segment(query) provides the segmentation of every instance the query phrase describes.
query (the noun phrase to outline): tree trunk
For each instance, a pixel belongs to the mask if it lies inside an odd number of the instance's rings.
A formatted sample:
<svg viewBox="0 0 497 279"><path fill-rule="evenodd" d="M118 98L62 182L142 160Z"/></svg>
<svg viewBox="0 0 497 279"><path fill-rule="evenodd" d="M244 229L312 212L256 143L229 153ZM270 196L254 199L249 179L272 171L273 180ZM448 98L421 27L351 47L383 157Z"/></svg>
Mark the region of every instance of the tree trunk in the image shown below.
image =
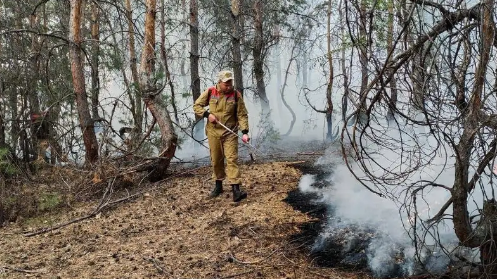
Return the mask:
<svg viewBox="0 0 497 279"><path fill-rule="evenodd" d="M199 70L199 60L200 56L199 51L199 33L198 10L198 4L196 0L190 0L190 39L191 43L190 56L190 72L193 101L194 102L198 99L201 93ZM196 116L195 114L196 124L194 128L193 134L194 140L199 140L203 139L204 135L204 121L203 117ZM195 148L199 148L201 146L197 143L195 143Z"/></svg>
<svg viewBox="0 0 497 279"><path fill-rule="evenodd" d="M86 159L85 164L94 164L98 159L98 145L94 130L94 125L89 110L83 67L83 61L81 53L81 44L82 40L81 31L81 19L83 11L83 0L70 0L70 10L69 37L70 44L69 47L69 56L71 63L71 69L74 91L76 99L79 120L83 136L84 145L86 150L85 157Z"/></svg>
<svg viewBox="0 0 497 279"><path fill-rule="evenodd" d="M453 203L453 214L454 230L458 238L463 245L469 247L478 247L482 242L471 226L468 208L468 193L473 190L468 188L470 159L474 148L475 137L475 133L479 128L479 118L482 106L481 99L487 70L490 58L490 54L494 39L495 31L495 25L493 21L493 14L494 0L485 0L481 9L482 16L481 29L481 56L475 72L475 83L472 91L470 94L471 98L468 107L468 111L463 122L463 132L459 141L456 147L455 179L452 193ZM495 256L495 245L491 246L493 258ZM486 218L495 218L495 216L486 216ZM487 254L491 252L486 251Z"/></svg>
<svg viewBox="0 0 497 279"><path fill-rule="evenodd" d="M281 63L282 58L280 54L282 54L282 49L281 44L279 39L278 38L276 45L275 44L277 56L274 58L276 63L275 67L276 69L276 80L277 88L280 90L281 94L277 94L276 107L277 107L278 115L275 125L277 125L281 130L281 125L284 123L280 120L284 119L283 106L283 86L286 86L283 84L283 80L282 73L283 72L282 65L282 61ZM278 26L274 28L278 28L276 32L278 32L278 36L280 35L279 33L280 31ZM292 64L293 61L288 61L288 64Z"/></svg>
<svg viewBox="0 0 497 279"><path fill-rule="evenodd" d="M426 77L427 79L426 71L425 58L428 48L429 42L425 42L422 46L418 48L412 61L410 72L412 72L410 76L412 84L411 103L414 110L411 111L414 113L418 113L423 109L424 103L424 93L426 86ZM410 47L410 44L416 40L410 32L410 29L406 29L406 48ZM411 7L412 3L404 3L403 9L404 11L404 16L408 17L407 16ZM404 20L409 20L408 18L404 18Z"/></svg>
<svg viewBox="0 0 497 279"><path fill-rule="evenodd" d="M327 107L326 110L327 134L326 138L329 140L332 140L332 117L333 109L332 96L332 92L334 77L333 64L333 60L331 48L331 18L332 6L331 1L328 1L327 22L327 55L329 70L329 75L326 92Z"/></svg>
<svg viewBox="0 0 497 279"><path fill-rule="evenodd" d="M25 149L25 143L20 139L21 133L21 122L20 117L18 110L18 103L19 105L21 95L19 91L18 81L15 81L15 84L9 85L8 95L9 97L9 105L11 114L10 117L12 119L10 135L11 137L13 150L18 150L19 147L23 151L24 159L29 158L29 149ZM19 61L21 61L18 52L13 55L14 62L13 69L20 69ZM15 45L20 45L21 41L19 36L14 36L12 43ZM15 21L16 28L22 29L22 23L19 16ZM16 5L15 11L20 14L21 11L18 11L20 5ZM25 160L26 163L29 160Z"/></svg>
<svg viewBox="0 0 497 279"><path fill-rule="evenodd" d="M292 62L296 60L296 55L294 55L294 53L298 46L298 42L295 42L292 48L291 52L291 56L289 60L286 68L284 81L281 87L280 96L280 98L283 104L289 111L292 116L291 120L290 125L287 131L283 136L289 136L291 133L293 129L294 125L296 121L296 115L292 108L286 101L284 93L287 85L288 77L290 73L290 69Z"/></svg>
<svg viewBox="0 0 497 279"><path fill-rule="evenodd" d="M164 0L161 0L161 18L160 22L161 28L161 39L160 48L161 58L163 62L164 70L166 78L166 82L167 82L171 91L171 105L173 108L173 112L176 122L180 123L179 122L178 111L176 106L176 102L174 85L172 81L171 74L169 68L169 63L165 43L166 34L165 33L165 24L166 18Z"/></svg>
<svg viewBox="0 0 497 279"><path fill-rule="evenodd" d="M424 57L424 47L421 47L419 51L416 55L412 65L412 77L411 77L413 85L412 96L411 95L412 100L412 104L416 111L420 111L423 109L424 97L424 93L426 82L425 68L423 55Z"/></svg>
<svg viewBox="0 0 497 279"><path fill-rule="evenodd" d="M243 67L241 51L241 35L240 16L241 18L240 11L240 0L231 0L231 13L233 33L231 39L232 44L233 66L235 82L235 89L240 92L243 96L244 87L243 82L243 70L242 72Z"/></svg>
<svg viewBox="0 0 497 279"><path fill-rule="evenodd" d="M27 77L29 81L27 85L28 95L30 106L30 112L40 113L40 102L38 96L38 90L37 86L39 82L39 65L40 49L40 45L38 35L33 34L31 40L31 54L30 59L31 69L29 76ZM30 26L33 30L37 30L39 25L39 17L34 14L29 16L30 22Z"/></svg>
<svg viewBox="0 0 497 279"><path fill-rule="evenodd" d="M5 109L5 105L2 105L2 103L0 103L0 147L2 147L6 145L5 126L4 120L5 114L4 114L6 110ZM1 77L0 78L0 99L4 99L3 85L3 81ZM0 50L0 55L1 53L1 48ZM1 41L0 44L1 46Z"/></svg>
<svg viewBox="0 0 497 279"><path fill-rule="evenodd" d="M497 278L497 245L496 241L497 237L497 204L495 200L486 200L483 205L483 209L482 220L480 221L480 225L484 234L484 239L480 247L480 260L483 268L484 278L489 278L493 279Z"/></svg>
<svg viewBox="0 0 497 279"><path fill-rule="evenodd" d="M269 101L266 93L264 79L264 63L263 50L264 46L263 31L263 0L255 0L253 5L254 15L255 35L254 39L253 56L254 60L253 64L254 70L254 75L256 80L257 94L260 99L263 119L270 119L270 110Z"/></svg>
<svg viewBox="0 0 497 279"><path fill-rule="evenodd" d="M346 126L346 122L349 97L349 85L347 69L346 64L346 52L345 47L341 47L341 57L340 61L342 74L343 78L343 85L342 108L342 120ZM339 9L338 9L340 21L342 23L340 26L340 33L342 37L346 37L345 26L345 19L343 13L343 9L342 5L347 6L341 1Z"/></svg>
<svg viewBox="0 0 497 279"><path fill-rule="evenodd" d="M131 0L125 0L126 13L128 26L130 59L130 66L133 82L133 86L130 86L134 93L130 96L135 96L130 100L133 113L134 123L134 127L136 130L136 134L139 135L142 133L143 117L143 112L141 100L142 98L141 90L139 87L139 78L137 66L137 57L135 47L135 34L133 20L132 15ZM133 136L132 141L134 142L136 140Z"/></svg>
<svg viewBox="0 0 497 279"><path fill-rule="evenodd" d="M369 78L368 72L368 68L369 62L368 57L369 39L367 29L367 15L366 0L361 0L360 8L359 13L359 39L358 43L359 51L359 59L361 67L361 83L359 101L360 99L359 108L359 113L358 117L360 122L362 118L366 111L366 101L365 94L367 94L366 90L368 85Z"/></svg>
<svg viewBox="0 0 497 279"><path fill-rule="evenodd" d="M92 115L93 119L99 119L99 114L98 109L100 105L99 102L100 89L99 70L100 43L100 39L99 37L100 33L99 26L99 6L95 3L91 3L91 36L92 40L91 45L91 107Z"/></svg>
<svg viewBox="0 0 497 279"><path fill-rule="evenodd" d="M389 14L388 19L387 42L388 53L393 56L394 47L393 43L394 11L395 0L388 0L388 10ZM397 89L396 80L395 78L390 81L390 98L388 102L388 110L387 119L393 119L395 113L397 102L397 94L398 96Z"/></svg>
<svg viewBox="0 0 497 279"><path fill-rule="evenodd" d="M27 74L26 78L27 82L26 85L27 97L29 101L29 109L30 113L41 114L40 102L38 94L39 75L40 63L39 59L40 55L40 46L39 39L37 34L32 34L31 43L30 66L27 70ZM31 138L31 146L34 146L33 152L38 161L43 161L44 159L47 145L42 142L41 139L36 136L38 131L36 130L41 127L35 127L31 124L31 131L33 136ZM39 30L39 18L36 14L32 14L29 16L30 24L30 28L33 30ZM44 121L47 123L45 119L40 119L40 121Z"/></svg>
<svg viewBox="0 0 497 279"><path fill-rule="evenodd" d="M149 176L149 181L157 181L166 177L166 172L171 160L174 156L177 144L177 137L172 126L172 121L165 105L161 102L160 98L156 98L161 93L153 81L154 70L155 66L155 56L154 52L155 42L155 28L156 6L156 0L147 0L146 3L147 10L145 18L145 34L140 67L140 87L143 91L143 96L145 104L152 114L159 126L161 135L162 145L162 150L159 154L160 159L154 166Z"/></svg>

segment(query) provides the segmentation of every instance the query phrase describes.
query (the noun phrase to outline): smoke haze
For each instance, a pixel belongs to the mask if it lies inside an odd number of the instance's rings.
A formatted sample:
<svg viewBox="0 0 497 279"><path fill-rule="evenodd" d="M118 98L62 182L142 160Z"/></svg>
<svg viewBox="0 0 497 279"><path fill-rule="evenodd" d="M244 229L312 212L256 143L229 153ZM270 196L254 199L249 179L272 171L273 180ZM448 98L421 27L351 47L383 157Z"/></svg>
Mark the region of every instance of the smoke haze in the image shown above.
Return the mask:
<svg viewBox="0 0 497 279"><path fill-rule="evenodd" d="M426 231L420 218L426 220L434 216L451 195L443 188L427 188L423 195L423 199L417 203L418 219L413 219L413 213L408 213L402 204L409 200L401 195L406 195L405 189L401 187L392 187L391 192L397 199L391 199L383 198L371 192L356 180L341 158L338 145L334 145L327 150L325 155L316 162L316 167L331 173L325 180L331 186L321 189L313 186L316 182L316 177L312 175L304 175L299 184L300 191L319 193L319 201L325 203L330 208L326 226L317 240L314 248L319 249L326 239L335 237L348 238L348 244L358 241L357 237L369 242L366 251L368 266L376 277L389 277L393 274L412 275L420 271L420 266L416 264L418 257L430 272L438 273L443 272L449 263L452 255L456 253L469 257L475 257L475 253L471 251L456 250L458 241L453 231L453 225L451 221L441 222L437 227ZM445 154L437 154L427 167L413 174L409 179L405 180L405 184L423 180L435 181L451 188L454 175L453 166L453 160ZM382 150L377 157L381 165L391 165L397 162L401 162L396 156L395 149L389 154ZM425 246L420 248L417 256L413 241L414 231L413 225L416 221L417 236L425 235ZM359 176L365 177L357 165L353 162L352 167ZM344 245L344 250L350 249L349 245ZM443 247L436 243L438 238ZM426 147L431 143L426 139ZM402 166L391 166L396 169ZM446 213L451 213L451 207Z"/></svg>

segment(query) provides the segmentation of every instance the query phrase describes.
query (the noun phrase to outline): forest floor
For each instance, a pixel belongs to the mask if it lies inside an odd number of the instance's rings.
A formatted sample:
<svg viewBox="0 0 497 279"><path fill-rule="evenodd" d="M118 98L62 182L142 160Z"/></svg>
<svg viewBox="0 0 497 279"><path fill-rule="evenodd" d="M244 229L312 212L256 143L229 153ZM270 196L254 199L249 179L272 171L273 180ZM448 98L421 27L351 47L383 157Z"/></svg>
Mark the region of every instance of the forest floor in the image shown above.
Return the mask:
<svg viewBox="0 0 497 279"><path fill-rule="evenodd" d="M216 198L207 198L212 186L210 166L194 167L172 170L169 179L154 183L143 183L133 188L108 191L104 198L100 194L37 216L11 222L0 228L0 278L248 278L370 278L366 275L333 268L318 267L309 256L307 247L295 239L305 225L317 220L313 217L297 210L285 201L289 193L296 190L302 173L295 165L312 161L311 157L295 155L292 159L243 164L241 168L244 182L243 187L248 193L248 198L239 203L232 202L231 194L225 185L225 193ZM52 166L42 171L64 178L66 188L83 179L70 177L66 174L55 175L59 170ZM53 184L31 185L37 187L51 188L61 184L54 179ZM61 224L66 224L59 228L40 233L38 229L54 227Z"/></svg>

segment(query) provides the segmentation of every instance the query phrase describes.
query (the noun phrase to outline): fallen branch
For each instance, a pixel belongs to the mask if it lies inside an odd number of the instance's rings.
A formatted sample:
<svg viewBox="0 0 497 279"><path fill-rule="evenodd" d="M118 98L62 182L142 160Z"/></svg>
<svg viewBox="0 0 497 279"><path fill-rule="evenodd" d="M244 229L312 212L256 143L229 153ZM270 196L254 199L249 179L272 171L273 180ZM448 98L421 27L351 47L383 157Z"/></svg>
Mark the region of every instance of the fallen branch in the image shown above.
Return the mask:
<svg viewBox="0 0 497 279"><path fill-rule="evenodd" d="M269 258L278 251L280 250L278 249L276 249L273 251L264 258L256 261L250 262L240 261L242 260L237 259L231 251L230 252L229 256L229 260L231 260L234 262L241 264L249 265L256 264L268 259Z"/></svg>
<svg viewBox="0 0 497 279"><path fill-rule="evenodd" d="M52 227L37 230L23 233L24 236L29 237L38 235L53 231L67 226L90 218L94 217L103 211L119 203L132 200L140 196L153 189L145 189L134 194L112 201L110 200L112 196L113 190L113 185L116 179L116 176L111 180L109 180L109 184L105 191L101 200L99 204L96 209L87 215ZM200 168L188 170L177 174L157 182L162 182L170 180L178 176L180 176L186 173L192 172Z"/></svg>
<svg viewBox="0 0 497 279"><path fill-rule="evenodd" d="M115 181L115 177L113 180L109 181L109 184L105 191L101 200L99 204L95 210L89 214L85 216L54 226L53 227L45 228L31 232L22 233L24 236L29 237L38 235L53 231L84 220L94 217L104 209L110 205L109 201L111 197L113 190L113 185Z"/></svg>
<svg viewBox="0 0 497 279"><path fill-rule="evenodd" d="M24 236L29 237L30 237L42 234L59 229L69 225L75 223L94 217L96 214L97 213L93 214L94 213L78 218L68 222L57 225L53 227L45 228L30 232L23 233Z"/></svg>
<svg viewBox="0 0 497 279"><path fill-rule="evenodd" d="M46 273L46 271L42 270L29 270L17 268L4 266L0 266L0 271L1 269L8 270L23 273L33 274L38 273Z"/></svg>
<svg viewBox="0 0 497 279"><path fill-rule="evenodd" d="M334 275L332 276L323 274L310 270L311 269L307 269L307 273L308 272L314 275L325 278L337 278L336 275Z"/></svg>
<svg viewBox="0 0 497 279"><path fill-rule="evenodd" d="M250 271L243 272L231 275L225 277L221 277L221 279L225 279L232 278L248 274L254 272L254 270L250 270Z"/></svg>
<svg viewBox="0 0 497 279"><path fill-rule="evenodd" d="M160 265L155 258L149 257L151 258L144 257L144 259L152 263L156 269L157 269L160 274L165 274L165 271Z"/></svg>
<svg viewBox="0 0 497 279"><path fill-rule="evenodd" d="M302 156L306 155L313 156L321 156L325 154L322 152L298 152L297 155L302 155Z"/></svg>

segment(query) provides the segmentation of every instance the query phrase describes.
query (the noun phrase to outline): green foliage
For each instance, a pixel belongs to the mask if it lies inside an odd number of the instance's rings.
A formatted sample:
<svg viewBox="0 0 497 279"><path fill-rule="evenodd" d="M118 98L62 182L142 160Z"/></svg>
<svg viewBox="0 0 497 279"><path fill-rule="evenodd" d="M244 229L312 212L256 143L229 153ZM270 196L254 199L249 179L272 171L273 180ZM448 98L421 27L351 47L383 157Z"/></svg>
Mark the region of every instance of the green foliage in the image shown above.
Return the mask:
<svg viewBox="0 0 497 279"><path fill-rule="evenodd" d="M182 92L181 95L182 98L185 99L190 97L191 95L192 97L192 93L188 91L184 92Z"/></svg>
<svg viewBox="0 0 497 279"><path fill-rule="evenodd" d="M388 30L388 26L389 16L386 16L388 12L388 0L365 0L368 9L373 9L373 11L375 18L373 22L373 27L370 29L375 30L376 34L375 43L380 47L386 47L387 43L386 42Z"/></svg>
<svg viewBox="0 0 497 279"><path fill-rule="evenodd" d="M8 157L10 153L9 149L7 148L0 148L0 174L1 174L8 177L15 175L18 171L15 165L12 164Z"/></svg>
<svg viewBox="0 0 497 279"><path fill-rule="evenodd" d="M267 129L267 130L265 138L267 142L271 143L272 144L276 144L280 139L281 141L281 136L279 132L272 126Z"/></svg>
<svg viewBox="0 0 497 279"><path fill-rule="evenodd" d="M131 89L133 93L139 93L139 84L137 82L134 82L130 83L130 91Z"/></svg>
<svg viewBox="0 0 497 279"><path fill-rule="evenodd" d="M258 135L257 134L258 145L262 145L270 147L276 145L281 138L279 131L275 130L274 123L269 119L271 118L262 114L261 115L261 120L258 124L257 126L259 131L260 131Z"/></svg>
<svg viewBox="0 0 497 279"><path fill-rule="evenodd" d="M39 196L38 205L38 210L41 211L46 211L51 210L56 208L60 205L62 201L62 197L57 193L43 193Z"/></svg>
<svg viewBox="0 0 497 279"><path fill-rule="evenodd" d="M17 196L8 196L6 197L2 197L1 203L3 208L9 208L13 207L18 203L18 199Z"/></svg>
<svg viewBox="0 0 497 279"><path fill-rule="evenodd" d="M367 7L371 9L372 8L374 7L375 10L380 10L384 11L388 9L388 2L391 0L364 0L365 3Z"/></svg>
<svg viewBox="0 0 497 279"><path fill-rule="evenodd" d="M156 71L155 73L154 80L159 81L164 79L165 77L165 72L163 71Z"/></svg>
<svg viewBox="0 0 497 279"><path fill-rule="evenodd" d="M122 69L123 65L122 57L115 50L111 49L101 49L102 54L101 57L104 58L102 62L103 66L104 66L110 70L114 70L118 71Z"/></svg>

